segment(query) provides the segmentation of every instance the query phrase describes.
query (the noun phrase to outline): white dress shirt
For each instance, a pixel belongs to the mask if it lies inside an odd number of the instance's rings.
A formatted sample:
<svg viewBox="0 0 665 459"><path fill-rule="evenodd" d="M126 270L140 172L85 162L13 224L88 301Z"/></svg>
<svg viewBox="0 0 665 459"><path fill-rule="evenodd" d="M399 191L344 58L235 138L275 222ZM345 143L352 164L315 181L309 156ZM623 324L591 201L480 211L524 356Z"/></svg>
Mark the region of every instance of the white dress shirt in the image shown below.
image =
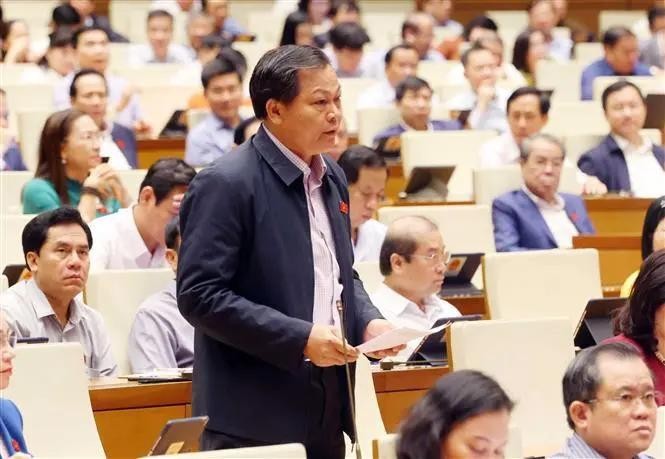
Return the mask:
<svg viewBox="0 0 665 459"><path fill-rule="evenodd" d="M383 79L362 92L358 99L357 105L357 109L388 107L394 107L395 99L395 90L386 79Z"/></svg>
<svg viewBox="0 0 665 459"><path fill-rule="evenodd" d="M166 267L165 252L165 246L158 246L154 253L150 253L138 230L133 214L134 207L121 209L115 213L103 216L92 221L90 225L94 243L90 251L90 262L91 270L116 269L142 269Z"/></svg>
<svg viewBox="0 0 665 459"><path fill-rule="evenodd" d="M627 139L613 134L612 136L624 155L626 162L632 190L635 197L654 198L665 195L665 170L658 162L653 152L653 143L646 137L642 135L642 144L639 146L632 145Z"/></svg>
<svg viewBox="0 0 665 459"><path fill-rule="evenodd" d="M458 111L471 110L468 119L468 124L471 128L482 130L486 129L491 130L495 130L501 133L508 132L509 128L507 120L506 107L508 98L511 94L502 88L497 87L495 93L494 99L490 102L485 111L481 112L476 108L478 99L477 95L471 88L447 101L446 105L449 110Z"/></svg>
<svg viewBox="0 0 665 459"><path fill-rule="evenodd" d="M152 47L148 44L144 44L130 45L128 60L130 65L137 66L149 64L162 63L187 64L193 61L191 53L184 46L172 43L168 45L167 53L164 60L159 60L156 56Z"/></svg>
<svg viewBox="0 0 665 459"><path fill-rule="evenodd" d="M510 131L508 131L487 141L482 145L479 153L480 165L481 168L487 168L496 167L519 163L520 151L516 141Z"/></svg>
<svg viewBox="0 0 665 459"><path fill-rule="evenodd" d="M578 230L568 216L565 210L565 203L563 199L560 195L556 194L556 204L552 204L535 195L524 185L522 190L534 201L544 220L553 236L558 247L568 249L573 247L572 239L579 234Z"/></svg>
<svg viewBox="0 0 665 459"><path fill-rule="evenodd" d="M64 327L61 326L48 300L33 278L26 281L19 282L0 295L0 308L5 312L9 327L16 333L19 338L34 337L47 337L51 343L68 342L79 342L83 347L85 363L90 377L109 376L116 372L116 365L111 351L110 340L101 314L83 303L77 296L71 301L68 322Z"/></svg>
<svg viewBox="0 0 665 459"><path fill-rule="evenodd" d="M457 317L462 314L451 304L443 300L434 294L427 299L424 311L416 304L382 283L380 287L369 296L372 302L386 319L395 325L423 329L431 328L438 319L452 317ZM407 343L406 348L398 353L395 357L395 361L406 361L415 350L421 340L417 339Z"/></svg>
<svg viewBox="0 0 665 459"><path fill-rule="evenodd" d="M379 261L380 250L386 234L387 226L373 219L370 219L358 227L358 236L353 248L354 252L354 262L375 261Z"/></svg>
<svg viewBox="0 0 665 459"><path fill-rule="evenodd" d="M516 86L514 87L526 86L527 84L526 80L521 72L510 62L503 62L499 70L501 74L500 80L510 82ZM464 66L460 63L450 69L450 70L446 75L446 83L453 85L464 85L469 83L464 73Z"/></svg>

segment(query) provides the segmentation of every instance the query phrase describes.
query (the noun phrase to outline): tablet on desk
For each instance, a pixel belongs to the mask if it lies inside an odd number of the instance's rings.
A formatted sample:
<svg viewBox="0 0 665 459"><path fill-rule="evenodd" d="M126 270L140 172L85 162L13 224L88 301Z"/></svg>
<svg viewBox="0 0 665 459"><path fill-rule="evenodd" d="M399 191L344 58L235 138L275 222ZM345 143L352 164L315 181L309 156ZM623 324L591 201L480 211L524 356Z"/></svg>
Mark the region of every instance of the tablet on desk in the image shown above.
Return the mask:
<svg viewBox="0 0 665 459"><path fill-rule="evenodd" d="M209 419L207 416L178 419L168 421L147 456L166 455L190 452L197 452L199 447L199 439Z"/></svg>
<svg viewBox="0 0 665 459"><path fill-rule="evenodd" d="M446 268L445 278L440 295L445 297L456 296L467 296L482 295L483 291L479 289L471 282L481 263L484 253L459 253L451 255L451 259Z"/></svg>
<svg viewBox="0 0 665 459"><path fill-rule="evenodd" d="M448 184L455 170L455 166L451 165L445 166L419 167L414 167L409 176L405 189L398 195L402 199L414 201L425 200L434 201L445 200L448 195Z"/></svg>
<svg viewBox="0 0 665 459"><path fill-rule="evenodd" d="M425 337L416 348L408 359L410 362L422 360L428 361L432 366L441 366L447 364L447 353L445 341L445 335L447 328L445 328L438 333L434 333ZM438 319L431 328L435 328L449 322L470 321L482 320L483 316L480 314L472 314Z"/></svg>

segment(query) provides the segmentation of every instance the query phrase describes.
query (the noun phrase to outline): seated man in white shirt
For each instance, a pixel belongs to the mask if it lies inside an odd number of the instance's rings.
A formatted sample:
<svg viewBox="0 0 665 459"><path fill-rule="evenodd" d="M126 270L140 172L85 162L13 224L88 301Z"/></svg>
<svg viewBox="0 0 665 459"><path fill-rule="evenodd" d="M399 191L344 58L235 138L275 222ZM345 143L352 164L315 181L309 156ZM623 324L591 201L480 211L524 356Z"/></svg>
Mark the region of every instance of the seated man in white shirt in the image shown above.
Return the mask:
<svg viewBox="0 0 665 459"><path fill-rule="evenodd" d="M446 104L452 112L459 112L461 118L465 117L467 126L473 129L482 129L495 130L501 133L508 131L508 125L506 117L506 103L510 93L496 85L498 73L497 61L492 52L476 41L461 57L465 76L468 81L470 88L454 97ZM462 112L468 112L468 116L461 116Z"/></svg>
<svg viewBox="0 0 665 459"><path fill-rule="evenodd" d="M431 15L423 12L413 12L407 17L402 26L402 42L411 46L418 52L420 60L433 61L444 61L445 59L441 53L433 48L434 32L435 21Z"/></svg>
<svg viewBox="0 0 665 459"><path fill-rule="evenodd" d="M386 231L386 226L373 218L380 204L385 198L384 193L388 174L386 162L380 155L371 148L361 145L354 145L345 151L337 161L344 172L348 183L351 229L355 262L378 261L380 250Z"/></svg>
<svg viewBox="0 0 665 459"><path fill-rule="evenodd" d="M398 326L408 326L416 328L431 328L438 319L460 316L459 311L452 305L437 296L441 290L447 265L450 259L450 254L446 248L440 232L435 223L422 216L409 216L397 219L389 227L381 249L379 262L381 273L385 277L384 282L370 297L372 302L387 320ZM419 339L408 343L405 349L396 356L394 360L405 360L413 353L418 344Z"/></svg>
<svg viewBox="0 0 665 459"><path fill-rule="evenodd" d="M415 76L419 60L418 54L414 48L408 45L401 44L391 48L385 55L385 78L370 87L359 96L357 104L358 109L381 107L393 107L395 100L395 87L408 76Z"/></svg>
<svg viewBox="0 0 665 459"><path fill-rule="evenodd" d="M130 65L140 65L158 63L167 63L186 64L192 61L191 53L183 46L172 43L174 19L172 14L167 11L158 9L149 11L147 18L147 24L146 28L147 32L148 44L143 44L135 45L130 49L129 58Z"/></svg>
<svg viewBox="0 0 665 459"><path fill-rule="evenodd" d="M108 102L108 89L104 75L96 70L92 69L84 69L77 72L73 77L70 89L71 106L89 115L99 127L102 137L100 148L100 157L109 157L109 163L115 170L126 170L137 166L137 149L135 136L133 130L114 122L107 122L106 118Z"/></svg>
<svg viewBox="0 0 665 459"><path fill-rule="evenodd" d="M154 163L148 171L140 187L138 202L133 206L95 220L90 227L95 240L95 247L89 252L92 270L115 269L143 269L164 267L166 262L164 257L166 248L164 237L166 225L178 214L181 202L190 183L196 174L195 170L180 159L172 158L164 158Z"/></svg>
<svg viewBox="0 0 665 459"><path fill-rule="evenodd" d="M46 337L51 343L66 342L79 342L83 348L85 365L90 377L110 376L116 372L116 365L111 350L110 341L102 316L96 311L83 303L80 297L87 281L89 266L89 251L93 244L90 229L76 209L69 207L62 207L38 215L28 222L22 233L23 250L27 266L33 275L31 279L19 282L0 295L0 306L10 327L19 338Z"/></svg>
<svg viewBox="0 0 665 459"><path fill-rule="evenodd" d="M174 277L163 289L144 300L137 311L130 333L129 339L128 354L132 372L137 373L151 371L157 368L189 368L193 366L194 356L194 328L181 314L178 308L176 294L176 282ZM165 231L166 259L175 274L177 270L178 252L181 241L179 227L179 218L175 217L166 227Z"/></svg>

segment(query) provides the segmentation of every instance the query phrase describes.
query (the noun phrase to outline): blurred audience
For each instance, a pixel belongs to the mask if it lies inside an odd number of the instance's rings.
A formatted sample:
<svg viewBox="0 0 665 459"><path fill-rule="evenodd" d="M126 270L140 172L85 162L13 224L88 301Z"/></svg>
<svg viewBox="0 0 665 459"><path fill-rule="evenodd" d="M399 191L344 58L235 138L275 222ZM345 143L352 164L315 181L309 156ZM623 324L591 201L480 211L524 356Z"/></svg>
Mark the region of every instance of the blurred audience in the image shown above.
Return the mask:
<svg viewBox="0 0 665 459"><path fill-rule="evenodd" d="M10 64L19 63L34 63L38 61L39 57L31 49L30 33L26 22L22 20L11 20L4 23L0 29L0 60L4 63Z"/></svg>
<svg viewBox="0 0 665 459"><path fill-rule="evenodd" d="M150 10L164 10L169 12L174 17L185 12L190 18L202 11L202 4L201 0L152 0L150 7Z"/></svg>
<svg viewBox="0 0 665 459"><path fill-rule="evenodd" d="M363 47L371 40L363 27L356 23L348 22L336 25L329 31L331 48L328 48L324 51L330 60L331 65L336 72L338 77L342 78L371 77L371 72L368 57L364 54Z"/></svg>
<svg viewBox="0 0 665 459"><path fill-rule="evenodd" d="M648 15L649 26L652 35L650 39L645 42L641 47L640 62L649 67L655 67L661 70L665 70L665 6L660 7L654 7L649 10Z"/></svg>
<svg viewBox="0 0 665 459"><path fill-rule="evenodd" d="M98 216L117 211L121 207L129 206L130 198L115 170L108 164L103 163L100 154L101 134L97 125L91 117L77 110L69 109L53 113L47 120L42 131L39 146L39 158L35 175L24 187L22 193L23 214L35 214L69 205L78 209L85 221L91 221Z"/></svg>
<svg viewBox="0 0 665 459"><path fill-rule="evenodd" d="M196 171L182 160L173 158L164 158L155 162L148 170L140 186L137 202L130 207L120 210L116 213L96 219L89 225L95 241L95 247L90 250L90 264L92 270L115 269L137 269L160 268L165 266L165 227L178 214L183 197L191 181L196 176Z"/></svg>
<svg viewBox="0 0 665 459"><path fill-rule="evenodd" d="M72 36L69 30L62 28L50 35L48 48L44 56L40 59L38 63L47 77L52 76L58 79L65 77L75 70L75 56L72 44Z"/></svg>
<svg viewBox="0 0 665 459"><path fill-rule="evenodd" d="M552 0L552 5L553 5L556 17L556 27L568 28L570 32L570 37L574 43L587 42L595 41L594 34L590 31L586 25L578 21L568 17L568 0Z"/></svg>
<svg viewBox="0 0 665 459"><path fill-rule="evenodd" d="M247 30L236 21L236 20L229 16L229 12L230 0L202 0L205 12L214 19L214 33L232 41L239 36L247 34Z"/></svg>
<svg viewBox="0 0 665 459"><path fill-rule="evenodd" d="M380 155L371 148L361 145L355 145L345 150L337 161L344 172L348 183L351 232L355 263L368 261L379 262L380 249L386 232L386 226L374 219L375 214L385 197L385 189L388 173L386 162Z"/></svg>
<svg viewBox="0 0 665 459"><path fill-rule="evenodd" d="M52 17L50 26L51 28L51 35L63 30L71 33L83 25L81 17L77 10L67 3L64 3L57 6L53 9L51 17Z"/></svg>
<svg viewBox="0 0 665 459"><path fill-rule="evenodd" d="M162 368L192 368L194 361L194 328L181 314L178 308L176 293L176 282L174 278L160 291L152 295L143 301L137 310L129 336L128 354L132 373L138 373L151 371ZM175 275L177 271L178 253L181 241L179 226L179 219L176 215L166 226L164 236L166 247L165 258Z"/></svg>
<svg viewBox="0 0 665 459"><path fill-rule="evenodd" d="M415 12L409 14L403 24L401 34L402 42L413 47L418 52L420 60L435 61L441 61L445 59L439 51L433 48L434 32L434 18L429 14L421 12Z"/></svg>
<svg viewBox="0 0 665 459"><path fill-rule="evenodd" d="M523 141L520 146L520 161L523 183L522 188L502 194L493 201L492 212L496 250L502 252L563 248L568 249L573 247L573 237L582 234L593 234L595 230L587 214L584 202L578 195L558 192L565 156L565 148L560 140L548 134L538 133Z"/></svg>
<svg viewBox="0 0 665 459"><path fill-rule="evenodd" d="M437 49L447 60L459 60L463 50L464 43L472 43L489 34L498 33L498 26L492 19L484 15L480 15L473 18L465 25L463 33L461 36L445 38L439 45Z"/></svg>
<svg viewBox="0 0 665 459"><path fill-rule="evenodd" d="M361 23L360 18L360 8L356 0L333 0L328 11L327 15L330 22L330 26L332 27L345 22ZM323 49L330 41L329 30L314 36L314 43Z"/></svg>
<svg viewBox="0 0 665 459"><path fill-rule="evenodd" d="M108 18L106 16L102 16L95 14L95 0L69 0L68 4L72 6L79 14L82 19L82 25L85 27L91 27L98 28L105 31L108 38L111 42L116 42L125 43L129 41L127 38L116 32L112 28Z"/></svg>
<svg viewBox="0 0 665 459"><path fill-rule="evenodd" d="M9 113L6 94L5 90L0 88L0 171L23 171L27 169L23 161L21 151L14 132L10 129L9 120Z"/></svg>
<svg viewBox="0 0 665 459"><path fill-rule="evenodd" d="M396 451L396 459L505 457L504 451L508 441L509 424L513 403L507 394L494 379L474 370L460 370L439 379L435 386L428 391L423 398L414 405L400 427Z"/></svg>
<svg viewBox="0 0 665 459"><path fill-rule="evenodd" d="M195 167L201 167L206 165L230 151L233 146L234 130L242 120L239 111L243 96L242 89L242 74L234 63L225 58L217 58L207 64L203 69L201 79L204 89L204 94L212 112L188 133L186 143L185 159L187 163Z"/></svg>
<svg viewBox="0 0 665 459"><path fill-rule="evenodd" d="M623 26L615 26L609 28L603 35L602 40L604 51L604 57L590 64L583 70L581 78L581 100L593 100L593 82L597 77L606 76L651 76L650 68L638 61L639 51L637 38L629 29Z"/></svg>
<svg viewBox="0 0 665 459"><path fill-rule="evenodd" d="M569 426L574 433L566 442L561 452L549 457L553 459L584 458L620 458L647 459L652 457L641 453L649 447L655 435L657 404L657 398L651 373L634 347L624 343L607 343L582 350L569 365L563 377L563 397Z"/></svg>
<svg viewBox="0 0 665 459"><path fill-rule="evenodd" d="M89 252L94 243L90 229L76 209L69 207L62 207L37 215L25 225L22 235L22 243L26 264L32 275L31 279L18 282L0 295L0 309L4 310L9 326L19 338L46 337L51 342L77 342L82 345L84 353L84 364L91 378L115 375L117 368L112 353L109 337L101 313L83 303L80 295L85 287L89 269Z"/></svg>
<svg viewBox="0 0 665 459"><path fill-rule="evenodd" d="M186 29L188 40L189 50L192 58L199 58L199 52L203 44L204 37L211 36L214 32L214 22L212 18L206 14L202 13L194 13L188 17ZM220 40L225 40L223 41L228 44L228 40L222 39L220 36Z"/></svg>
<svg viewBox="0 0 665 459"><path fill-rule="evenodd" d="M435 27L447 28L447 33L453 36L461 36L463 33L463 25L451 18L453 7L453 0L415 0L416 11L422 11L431 15L435 20Z"/></svg>
<svg viewBox="0 0 665 459"><path fill-rule="evenodd" d="M314 45L314 38L311 23L310 25L308 15L300 11L295 11L286 17L279 45L281 46L286 45Z"/></svg>
<svg viewBox="0 0 665 459"><path fill-rule="evenodd" d="M164 63L185 64L192 61L191 55L186 48L181 45L172 43L173 37L174 18L170 13L164 10L151 10L147 16L146 30L147 32L148 44L133 45L129 53L129 63L132 65L139 65L159 63Z"/></svg>
<svg viewBox="0 0 665 459"><path fill-rule="evenodd" d="M298 0L298 10L308 14L309 20L313 27L315 35L319 35L328 31L333 25L331 19L329 18L330 0Z"/></svg>
<svg viewBox="0 0 665 459"><path fill-rule="evenodd" d="M548 51L548 56L553 59L560 61L567 61L571 58L571 54L573 43L571 39L567 36L556 33L554 29L559 19L552 0L531 0L528 9L528 29L537 30L543 33Z"/></svg>
<svg viewBox="0 0 665 459"><path fill-rule="evenodd" d="M536 86L536 68L539 61L547 58L547 45L545 40L545 36L540 30L528 29L519 34L516 39L514 45L512 63L515 68L521 72L529 86Z"/></svg>
<svg viewBox="0 0 665 459"><path fill-rule="evenodd" d="M653 143L650 138L639 131L643 129L646 116L646 104L640 89L634 84L624 79L607 87L602 94L602 106L607 120L610 126L610 133L595 147L582 155L578 161L578 166L584 173L595 176L604 183L609 191L614 193L629 194L638 197L654 198L665 194L665 149Z"/></svg>

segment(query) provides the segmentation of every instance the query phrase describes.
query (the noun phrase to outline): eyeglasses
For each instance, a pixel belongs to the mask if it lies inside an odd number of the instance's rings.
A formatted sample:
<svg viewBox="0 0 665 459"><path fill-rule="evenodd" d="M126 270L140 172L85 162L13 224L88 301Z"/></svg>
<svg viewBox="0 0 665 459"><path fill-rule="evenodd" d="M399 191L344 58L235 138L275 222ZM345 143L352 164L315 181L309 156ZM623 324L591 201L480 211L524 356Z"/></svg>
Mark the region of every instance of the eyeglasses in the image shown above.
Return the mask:
<svg viewBox="0 0 665 459"><path fill-rule="evenodd" d="M431 264L437 265L440 264L448 265L451 260L451 253L447 251L441 252L433 252L426 255L413 254L413 256L421 258L427 261Z"/></svg>
<svg viewBox="0 0 665 459"><path fill-rule="evenodd" d="M641 401L644 406L648 408L657 408L659 400L663 400L663 396L660 392L650 391L640 395L626 393L606 398L597 398L586 401L589 404L601 402L609 402L614 403L620 407L623 411L628 411L636 406L638 400Z"/></svg>
<svg viewBox="0 0 665 459"><path fill-rule="evenodd" d="M0 349L8 347L13 348L16 346L18 337L17 336L14 332L10 330L8 333L4 333L0 332Z"/></svg>

